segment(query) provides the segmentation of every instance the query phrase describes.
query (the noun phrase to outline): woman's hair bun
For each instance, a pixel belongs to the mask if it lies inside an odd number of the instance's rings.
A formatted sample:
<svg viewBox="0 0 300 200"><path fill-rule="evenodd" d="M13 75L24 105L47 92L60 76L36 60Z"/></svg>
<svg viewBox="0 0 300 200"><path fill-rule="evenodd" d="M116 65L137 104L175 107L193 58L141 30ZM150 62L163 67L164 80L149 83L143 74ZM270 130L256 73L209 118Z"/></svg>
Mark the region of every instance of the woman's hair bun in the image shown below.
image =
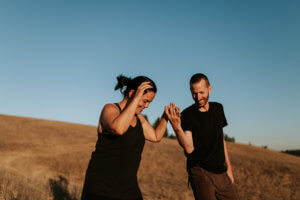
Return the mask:
<svg viewBox="0 0 300 200"><path fill-rule="evenodd" d="M132 90L136 91L139 86L144 82L149 82L149 85L152 86L152 87L144 91L144 93L146 93L150 91L152 91L155 93L157 92L157 88L154 82L149 78L145 76L138 76L132 79L125 76L121 74L117 78L118 83L116 84L115 89L116 90L120 89L120 91L123 95L124 97L127 96L127 98L130 91L131 90ZM126 88L123 87L126 86Z"/></svg>
<svg viewBox="0 0 300 200"><path fill-rule="evenodd" d="M129 78L123 75L119 75L117 78L118 83L116 84L115 89L116 90L120 89L121 91L122 94L123 92L123 90L124 86L128 86L128 85L131 80L131 78Z"/></svg>

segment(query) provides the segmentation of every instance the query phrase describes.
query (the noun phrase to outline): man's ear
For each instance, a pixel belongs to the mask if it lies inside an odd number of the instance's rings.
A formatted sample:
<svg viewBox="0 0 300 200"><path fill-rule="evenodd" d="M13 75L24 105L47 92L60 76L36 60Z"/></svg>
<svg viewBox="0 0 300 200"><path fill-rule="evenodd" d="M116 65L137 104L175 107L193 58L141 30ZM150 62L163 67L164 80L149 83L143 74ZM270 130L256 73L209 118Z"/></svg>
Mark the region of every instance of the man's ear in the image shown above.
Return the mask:
<svg viewBox="0 0 300 200"><path fill-rule="evenodd" d="M209 91L209 95L211 93L211 89L212 89L211 85L209 85L208 89Z"/></svg>
<svg viewBox="0 0 300 200"><path fill-rule="evenodd" d="M128 94L128 98L134 97L133 96L135 92L135 90L130 90Z"/></svg>

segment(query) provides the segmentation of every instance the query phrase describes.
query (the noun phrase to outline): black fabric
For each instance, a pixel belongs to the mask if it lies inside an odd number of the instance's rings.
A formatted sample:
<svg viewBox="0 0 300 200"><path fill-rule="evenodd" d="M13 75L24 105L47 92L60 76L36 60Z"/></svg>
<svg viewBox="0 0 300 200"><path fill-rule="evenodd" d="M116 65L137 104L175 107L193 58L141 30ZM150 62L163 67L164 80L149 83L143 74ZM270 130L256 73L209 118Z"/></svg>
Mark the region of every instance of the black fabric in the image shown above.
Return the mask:
<svg viewBox="0 0 300 200"><path fill-rule="evenodd" d="M227 121L223 110L223 106L219 103L215 102L209 102L209 110L206 112L200 112L196 104L194 104L187 108L182 112L181 125L184 131L190 130L192 133L194 147L194 151L190 154L185 152L187 159L187 170L194 166L198 166L202 167L207 170L216 173L224 173L227 169L225 165L225 159L223 139L223 127L227 125Z"/></svg>
<svg viewBox="0 0 300 200"><path fill-rule="evenodd" d="M87 199L88 194L91 194L105 197L113 199L141 199L142 195L139 188L137 180L137 172L140 162L143 149L144 148L145 140L142 127L139 119L137 117L137 123L135 127L130 126L126 132L126 133L120 136L105 132L98 134L98 140L96 145L96 149L92 154L86 174L85 186L82 195L82 199Z"/></svg>
<svg viewBox="0 0 300 200"><path fill-rule="evenodd" d="M87 195L87 200L119 200L117 199L109 198L97 195L95 195L90 193L88 194ZM141 197L133 199L128 199L131 200L143 200L143 198Z"/></svg>

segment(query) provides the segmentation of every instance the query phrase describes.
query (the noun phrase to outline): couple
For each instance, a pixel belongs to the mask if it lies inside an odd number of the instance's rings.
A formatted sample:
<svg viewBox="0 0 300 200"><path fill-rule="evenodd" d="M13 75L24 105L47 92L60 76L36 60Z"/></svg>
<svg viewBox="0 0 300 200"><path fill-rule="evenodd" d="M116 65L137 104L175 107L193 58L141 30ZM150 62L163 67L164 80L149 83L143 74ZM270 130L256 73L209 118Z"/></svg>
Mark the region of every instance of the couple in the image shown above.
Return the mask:
<svg viewBox="0 0 300 200"><path fill-rule="evenodd" d="M145 139L152 142L159 142L162 138L165 132L169 120L176 134L179 144L183 147L187 160L187 169L190 183L194 193L195 199L200 199L207 200L216 199L229 200L238 199L227 151L223 136L223 128L227 124L222 105L218 103L209 102L209 95L211 91L211 87L208 78L203 74L198 73L192 76L190 80L190 90L195 103L180 113L179 108L172 103L168 106L166 106L159 123L156 129L153 128L141 113L145 107L146 109L154 98L157 90L155 83L147 77L141 76L131 79L121 75L117 77L118 82L114 90L120 89L124 97L122 101L118 103L110 104L105 105L101 114L98 127L98 140L96 145L96 149L92 154L88 167L82 195L82 200L143 200L137 181L137 172L140 162L143 149L145 143Z"/></svg>

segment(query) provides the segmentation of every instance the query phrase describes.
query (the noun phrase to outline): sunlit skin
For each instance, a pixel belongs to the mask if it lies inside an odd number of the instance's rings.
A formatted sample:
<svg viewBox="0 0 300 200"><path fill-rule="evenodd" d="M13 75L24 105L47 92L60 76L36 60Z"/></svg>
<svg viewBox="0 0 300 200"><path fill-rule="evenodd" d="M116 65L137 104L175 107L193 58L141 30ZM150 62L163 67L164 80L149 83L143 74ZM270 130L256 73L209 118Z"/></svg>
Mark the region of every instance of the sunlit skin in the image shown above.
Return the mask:
<svg viewBox="0 0 300 200"><path fill-rule="evenodd" d="M168 119L169 119L174 131L175 132L179 143L185 150L188 154L192 153L194 150L193 140L191 131L183 131L183 130L181 126L181 121L180 116L175 112L180 109L174 105L176 104L171 103L169 109L167 113ZM209 95L211 91L211 86L207 84L207 82L203 79L193 84L192 84L190 88L192 96L196 104L201 112L207 112L209 109ZM224 148L225 160L227 167L227 173L233 184L234 182L234 178L232 172L230 161L227 150L227 146L225 142L224 140Z"/></svg>
<svg viewBox="0 0 300 200"><path fill-rule="evenodd" d="M135 114L140 114L144 109L149 107L149 105L153 100L155 96L155 93L152 91L150 91L148 92L142 96L142 97L137 107Z"/></svg>
<svg viewBox="0 0 300 200"><path fill-rule="evenodd" d="M203 112L204 112L208 111L209 107L209 95L211 91L211 87L209 84L208 86L206 82L203 78L202 80L191 85L191 93L196 105L198 106L200 111Z"/></svg>
<svg viewBox="0 0 300 200"><path fill-rule="evenodd" d="M130 90L128 94L124 97L122 101L118 103L121 109L121 113L115 104L106 104L103 109L101 114L100 119L98 126L98 133L101 134L105 130L113 134L118 135L123 135L127 130L130 126L135 127L137 123L137 119L139 119L141 123L143 129L143 133L146 139L152 142L159 142L162 138L165 132L167 125L167 120L164 113L163 113L160 121L157 127L154 129L141 113L144 109L149 107L149 105L153 100L155 96L155 92L148 90L153 87L148 82L144 82L135 90Z"/></svg>
<svg viewBox="0 0 300 200"><path fill-rule="evenodd" d="M165 114L166 110L165 109L156 127L154 129L151 125L141 113L144 109L149 107L149 104L154 100L156 88L154 82L144 81L137 88L133 87L130 87L130 82L126 84L126 89L124 93L124 97L119 103L109 103L104 106L101 113L98 125L98 135L102 134L103 138L99 137L96 146L95 154L99 146L100 149L102 145L104 150L99 153L103 158L101 159L99 155L97 158L92 156L90 163L99 163L94 159L100 159L100 161L108 161L105 164L106 167L98 169L107 170L107 174L115 174L115 171L124 172L125 177L119 176L115 176L112 180L110 175L106 180L106 175L101 173L99 177L104 178L103 180L97 179L96 181L99 185L106 184L105 192L115 192L115 187L109 182L113 181L122 182L122 185L127 185L124 192L120 190L121 194L126 194L127 191L133 191L133 193L128 192L128 195L133 195L138 188L136 179L133 173L138 171L140 161L139 157L140 157L146 140L152 142L160 142L166 131L168 121ZM89 165L87 172L91 170L94 172L93 176L101 171L96 170ZM89 191L84 189L82 198L84 198ZM118 165L120 155L124 163L120 163L124 165ZM85 181L85 187L88 181L88 175ZM118 87L120 84L120 80L118 79ZM114 148L108 148L105 146L111 146ZM128 152L132 154L127 156ZM131 167L132 171L128 169L126 169ZM121 140L122 144L118 144ZM109 137L113 135L115 137ZM137 159L132 159L134 157Z"/></svg>
<svg viewBox="0 0 300 200"><path fill-rule="evenodd" d="M138 104L135 110L135 114L137 115L141 114L144 109L149 107L149 105L153 100L155 96L155 93L153 91L149 91L143 95L142 96L140 99ZM125 108L133 99L135 95L135 91L133 90L132 89L129 93L129 97L124 99L124 100L119 103L120 105L120 106ZM136 122L136 117L134 117L131 123L132 126L135 126Z"/></svg>

